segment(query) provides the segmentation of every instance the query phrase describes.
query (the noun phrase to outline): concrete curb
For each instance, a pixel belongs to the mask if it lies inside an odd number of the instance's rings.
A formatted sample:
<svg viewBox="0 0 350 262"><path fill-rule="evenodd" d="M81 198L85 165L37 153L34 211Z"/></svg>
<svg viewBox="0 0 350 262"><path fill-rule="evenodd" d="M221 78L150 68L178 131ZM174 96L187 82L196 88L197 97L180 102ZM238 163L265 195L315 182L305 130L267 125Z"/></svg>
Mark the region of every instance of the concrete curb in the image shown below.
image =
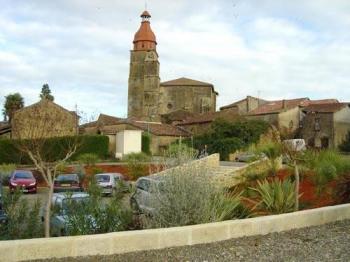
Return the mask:
<svg viewBox="0 0 350 262"><path fill-rule="evenodd" d="M350 204L333 206L278 215L253 218L240 220L236 220L181 227L133 231L129 231L95 235L68 237L62 237L46 239L15 240L11 241L0 241L0 261L19 261L33 259L39 259L71 257L94 255L109 255L137 251L198 244L215 242L240 237L265 234L312 226L315 226L346 219L350 219Z"/></svg>

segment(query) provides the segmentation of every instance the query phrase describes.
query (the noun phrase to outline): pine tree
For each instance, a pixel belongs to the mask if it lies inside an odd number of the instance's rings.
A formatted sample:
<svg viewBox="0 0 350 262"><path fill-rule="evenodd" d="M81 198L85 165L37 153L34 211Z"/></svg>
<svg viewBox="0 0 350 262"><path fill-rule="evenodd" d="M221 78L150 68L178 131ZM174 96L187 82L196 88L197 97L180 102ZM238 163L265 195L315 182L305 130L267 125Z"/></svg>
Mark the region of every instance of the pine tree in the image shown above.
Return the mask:
<svg viewBox="0 0 350 262"><path fill-rule="evenodd" d="M54 97L55 96L51 95L51 91L49 86L48 84L44 84L41 91L40 96L41 99L47 99L51 101L54 101Z"/></svg>

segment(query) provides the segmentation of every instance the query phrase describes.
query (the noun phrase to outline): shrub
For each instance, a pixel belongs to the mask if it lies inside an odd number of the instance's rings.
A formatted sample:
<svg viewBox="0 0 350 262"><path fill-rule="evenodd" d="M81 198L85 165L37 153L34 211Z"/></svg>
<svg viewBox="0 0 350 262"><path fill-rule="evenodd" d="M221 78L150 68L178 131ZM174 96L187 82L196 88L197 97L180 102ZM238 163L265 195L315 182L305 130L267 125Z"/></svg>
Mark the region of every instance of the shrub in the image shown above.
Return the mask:
<svg viewBox="0 0 350 262"><path fill-rule="evenodd" d="M67 211L67 235L78 235L97 234L127 230L132 223L132 211L121 204L120 198L114 198L108 203L102 204L101 193L101 189L97 186L95 181L91 178L89 187L87 191L91 195L88 200L83 202L71 201L68 200Z"/></svg>
<svg viewBox="0 0 350 262"><path fill-rule="evenodd" d="M31 207L26 200L22 198L21 192L17 191L13 194L8 191L3 194L3 207L8 216L8 223L4 225L0 225L0 240L6 240L23 239L43 237L43 230L41 222L39 218L40 206L40 202L36 201Z"/></svg>
<svg viewBox="0 0 350 262"><path fill-rule="evenodd" d="M74 166L73 171L73 173L77 174L79 176L79 180L82 182L84 179L86 175L86 173L85 168L81 165L76 165L78 166Z"/></svg>
<svg viewBox="0 0 350 262"><path fill-rule="evenodd" d="M239 195L233 195L227 194L213 183L205 167L197 167L183 166L179 168L175 168L162 178L161 185L153 189L154 195L150 200L150 206L154 207L154 211L150 216L145 218L144 226L153 228L191 225L219 221L236 218L240 216L240 200Z"/></svg>
<svg viewBox="0 0 350 262"><path fill-rule="evenodd" d="M67 148L67 144L75 144L78 146L77 150L71 159L74 160L80 155L86 153L92 153L96 154L99 158L103 159L108 156L108 148L109 140L107 136L96 135L92 136L84 135L83 136L63 137L59 137L49 138L45 140L44 152L40 152L45 159L42 160L47 161L53 161L61 159L64 157L65 152L64 148ZM17 148L18 142L17 140L9 139L0 140L0 163L30 164L31 164L31 160L22 152Z"/></svg>
<svg viewBox="0 0 350 262"><path fill-rule="evenodd" d="M149 165L144 162L148 162L150 158L144 153L131 153L125 156L125 160L127 161L127 165L128 173L133 179L136 179L142 176L144 176L148 174L148 166Z"/></svg>
<svg viewBox="0 0 350 262"><path fill-rule="evenodd" d="M223 160L228 160L229 158L229 154L234 152L239 149L243 148L245 144L243 142L240 138L232 137L234 138L227 138L219 139L208 148L208 151L213 152L217 152L220 154L220 158Z"/></svg>
<svg viewBox="0 0 350 262"><path fill-rule="evenodd" d="M147 133L143 133L142 136L142 152L149 155L150 154L151 154L150 146L151 142L151 136Z"/></svg>
<svg viewBox="0 0 350 262"><path fill-rule="evenodd" d="M165 155L168 159L167 164L168 164L168 168L176 166L181 165L196 158L198 154L197 150L194 149L183 143L179 144L175 143L169 146L168 150L165 151Z"/></svg>
<svg viewBox="0 0 350 262"><path fill-rule="evenodd" d="M286 213L294 211L295 203L295 183L288 179L282 181L278 179L274 179L271 183L266 179L262 181L258 181L257 187L251 187L250 189L258 193L258 196L256 200L251 200L256 203L252 211L258 214L279 214Z"/></svg>
<svg viewBox="0 0 350 262"><path fill-rule="evenodd" d="M88 166L94 166L99 160L98 156L96 154L92 153L85 153L78 156L77 159L79 162Z"/></svg>
<svg viewBox="0 0 350 262"><path fill-rule="evenodd" d="M14 164L3 164L1 165L0 166L0 183L6 183L8 180L12 172L16 169L16 165Z"/></svg>
<svg viewBox="0 0 350 262"><path fill-rule="evenodd" d="M305 154L305 166L309 169L315 172L313 179L317 187L317 191L319 194L323 190L327 183L349 172L350 170L350 163L342 156L338 152L331 150L323 150L319 152L313 151L307 151Z"/></svg>

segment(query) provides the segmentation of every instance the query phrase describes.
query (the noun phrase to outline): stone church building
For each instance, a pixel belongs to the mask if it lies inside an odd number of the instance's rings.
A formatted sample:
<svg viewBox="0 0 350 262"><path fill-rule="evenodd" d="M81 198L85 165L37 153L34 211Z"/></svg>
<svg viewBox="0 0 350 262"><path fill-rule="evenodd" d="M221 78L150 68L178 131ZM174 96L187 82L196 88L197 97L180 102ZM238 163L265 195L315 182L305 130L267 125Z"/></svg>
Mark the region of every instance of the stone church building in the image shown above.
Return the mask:
<svg viewBox="0 0 350 262"><path fill-rule="evenodd" d="M215 90L212 84L186 78L181 78L164 82L160 82L159 69L160 66L158 54L156 48L157 44L156 37L151 28L150 23L151 15L145 10L141 15L142 20L141 25L134 37L130 58L130 68L128 86L128 118L142 121L159 122L162 115L168 115L180 111L187 111L190 113L207 113L216 111L216 97L218 94Z"/></svg>

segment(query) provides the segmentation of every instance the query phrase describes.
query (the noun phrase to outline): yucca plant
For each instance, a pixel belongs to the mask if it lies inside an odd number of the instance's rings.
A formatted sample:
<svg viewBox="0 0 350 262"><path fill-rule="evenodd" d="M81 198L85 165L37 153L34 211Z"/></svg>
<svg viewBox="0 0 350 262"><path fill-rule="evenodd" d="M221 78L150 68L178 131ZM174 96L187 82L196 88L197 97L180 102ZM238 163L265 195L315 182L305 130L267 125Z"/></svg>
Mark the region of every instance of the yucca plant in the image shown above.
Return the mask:
<svg viewBox="0 0 350 262"><path fill-rule="evenodd" d="M289 178L283 181L276 179L270 182L266 179L262 181L258 181L257 187L250 189L258 193L258 198L252 201L256 203L252 211L259 215L266 214L279 214L286 213L294 211L295 203L295 182L292 182Z"/></svg>

